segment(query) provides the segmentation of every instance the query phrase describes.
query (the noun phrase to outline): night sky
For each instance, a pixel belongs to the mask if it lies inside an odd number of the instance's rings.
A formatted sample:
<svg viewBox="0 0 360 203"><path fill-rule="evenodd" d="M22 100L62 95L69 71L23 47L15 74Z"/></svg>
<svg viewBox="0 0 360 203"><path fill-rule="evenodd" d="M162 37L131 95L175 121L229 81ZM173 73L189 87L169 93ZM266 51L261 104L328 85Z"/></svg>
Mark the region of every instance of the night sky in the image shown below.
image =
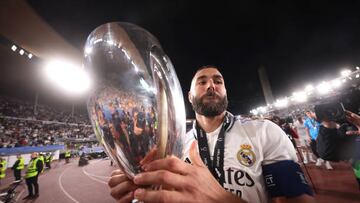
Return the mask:
<svg viewBox="0 0 360 203"><path fill-rule="evenodd" d="M77 48L82 50L88 34L98 26L104 23L115 21L130 22L138 25L146 29L158 38L165 52L172 61L183 89L186 98L192 76L197 67L209 64L220 66L226 81L230 106L230 110L237 114L246 113L253 108L265 104L257 70L261 65L266 68L275 99L290 95L293 91L303 87L309 82L316 83L321 80L337 77L341 69L346 67L353 68L360 64L360 2L352 1L340 1L336 3L321 0L313 1L267 1L262 2L253 0L241 1L194 1L172 0L150 1L104 1L64 0L60 1L38 0L30 0L29 3L39 15L67 40ZM187 102L187 113L191 112Z"/></svg>

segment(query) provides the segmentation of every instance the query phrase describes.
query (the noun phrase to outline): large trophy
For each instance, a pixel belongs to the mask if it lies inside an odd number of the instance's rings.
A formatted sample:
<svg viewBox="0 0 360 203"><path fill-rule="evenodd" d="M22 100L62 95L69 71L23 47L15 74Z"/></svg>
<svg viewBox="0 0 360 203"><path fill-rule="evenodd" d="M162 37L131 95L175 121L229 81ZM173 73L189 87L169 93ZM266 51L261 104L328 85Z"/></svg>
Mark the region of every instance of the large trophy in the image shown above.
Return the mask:
<svg viewBox="0 0 360 203"><path fill-rule="evenodd" d="M102 25L97 28L88 36L84 51L84 66L92 78L93 83L87 106L90 119L98 141L102 144L109 157L116 162L125 173L130 178L142 171L141 166L149 161L171 155L181 157L183 149L183 138L185 134L185 110L182 92L179 82L170 59L163 51L157 39L146 30L133 24L120 22L115 22Z"/></svg>

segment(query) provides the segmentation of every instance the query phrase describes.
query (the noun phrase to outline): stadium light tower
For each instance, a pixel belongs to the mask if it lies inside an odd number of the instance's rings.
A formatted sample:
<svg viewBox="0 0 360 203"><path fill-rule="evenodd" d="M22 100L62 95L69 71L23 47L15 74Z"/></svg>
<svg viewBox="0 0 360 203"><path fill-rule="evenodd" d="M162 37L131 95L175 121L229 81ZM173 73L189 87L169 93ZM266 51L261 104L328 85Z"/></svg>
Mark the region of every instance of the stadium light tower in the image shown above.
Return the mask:
<svg viewBox="0 0 360 203"><path fill-rule="evenodd" d="M52 82L57 86L67 92L74 94L81 94L88 90L90 86L90 78L88 74L79 66L77 66L67 61L63 60L55 60L49 62L45 67L45 73L48 79Z"/></svg>

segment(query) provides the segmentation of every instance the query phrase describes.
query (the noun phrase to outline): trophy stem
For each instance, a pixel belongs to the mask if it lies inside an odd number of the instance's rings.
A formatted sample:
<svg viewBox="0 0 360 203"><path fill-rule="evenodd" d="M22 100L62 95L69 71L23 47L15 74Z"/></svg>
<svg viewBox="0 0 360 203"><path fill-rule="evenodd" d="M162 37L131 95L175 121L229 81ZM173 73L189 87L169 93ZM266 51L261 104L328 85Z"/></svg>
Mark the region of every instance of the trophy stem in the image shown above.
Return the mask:
<svg viewBox="0 0 360 203"><path fill-rule="evenodd" d="M158 153L158 157L156 158L164 158L166 153L166 148L168 140L168 108L167 103L168 105L167 96L165 90L161 81L159 81L159 128L159 132Z"/></svg>

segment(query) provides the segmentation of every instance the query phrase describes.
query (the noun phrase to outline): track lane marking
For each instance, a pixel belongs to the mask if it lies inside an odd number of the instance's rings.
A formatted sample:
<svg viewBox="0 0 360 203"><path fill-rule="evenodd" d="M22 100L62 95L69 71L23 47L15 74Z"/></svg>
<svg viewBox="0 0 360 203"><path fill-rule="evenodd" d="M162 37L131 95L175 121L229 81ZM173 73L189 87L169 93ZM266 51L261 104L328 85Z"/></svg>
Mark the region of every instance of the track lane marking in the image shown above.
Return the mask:
<svg viewBox="0 0 360 203"><path fill-rule="evenodd" d="M60 188L65 195L74 202L77 203L81 203L78 201L67 192L66 191L63 186L62 183L62 176L63 176L65 172L68 168L66 168L61 174L58 179L59 184Z"/></svg>
<svg viewBox="0 0 360 203"><path fill-rule="evenodd" d="M89 177L89 178L93 180L107 185L107 182L100 180L99 180L95 178L93 178L97 176L95 175L92 175L90 174L84 170L84 167L82 170L85 175ZM93 177L91 176L95 176Z"/></svg>

